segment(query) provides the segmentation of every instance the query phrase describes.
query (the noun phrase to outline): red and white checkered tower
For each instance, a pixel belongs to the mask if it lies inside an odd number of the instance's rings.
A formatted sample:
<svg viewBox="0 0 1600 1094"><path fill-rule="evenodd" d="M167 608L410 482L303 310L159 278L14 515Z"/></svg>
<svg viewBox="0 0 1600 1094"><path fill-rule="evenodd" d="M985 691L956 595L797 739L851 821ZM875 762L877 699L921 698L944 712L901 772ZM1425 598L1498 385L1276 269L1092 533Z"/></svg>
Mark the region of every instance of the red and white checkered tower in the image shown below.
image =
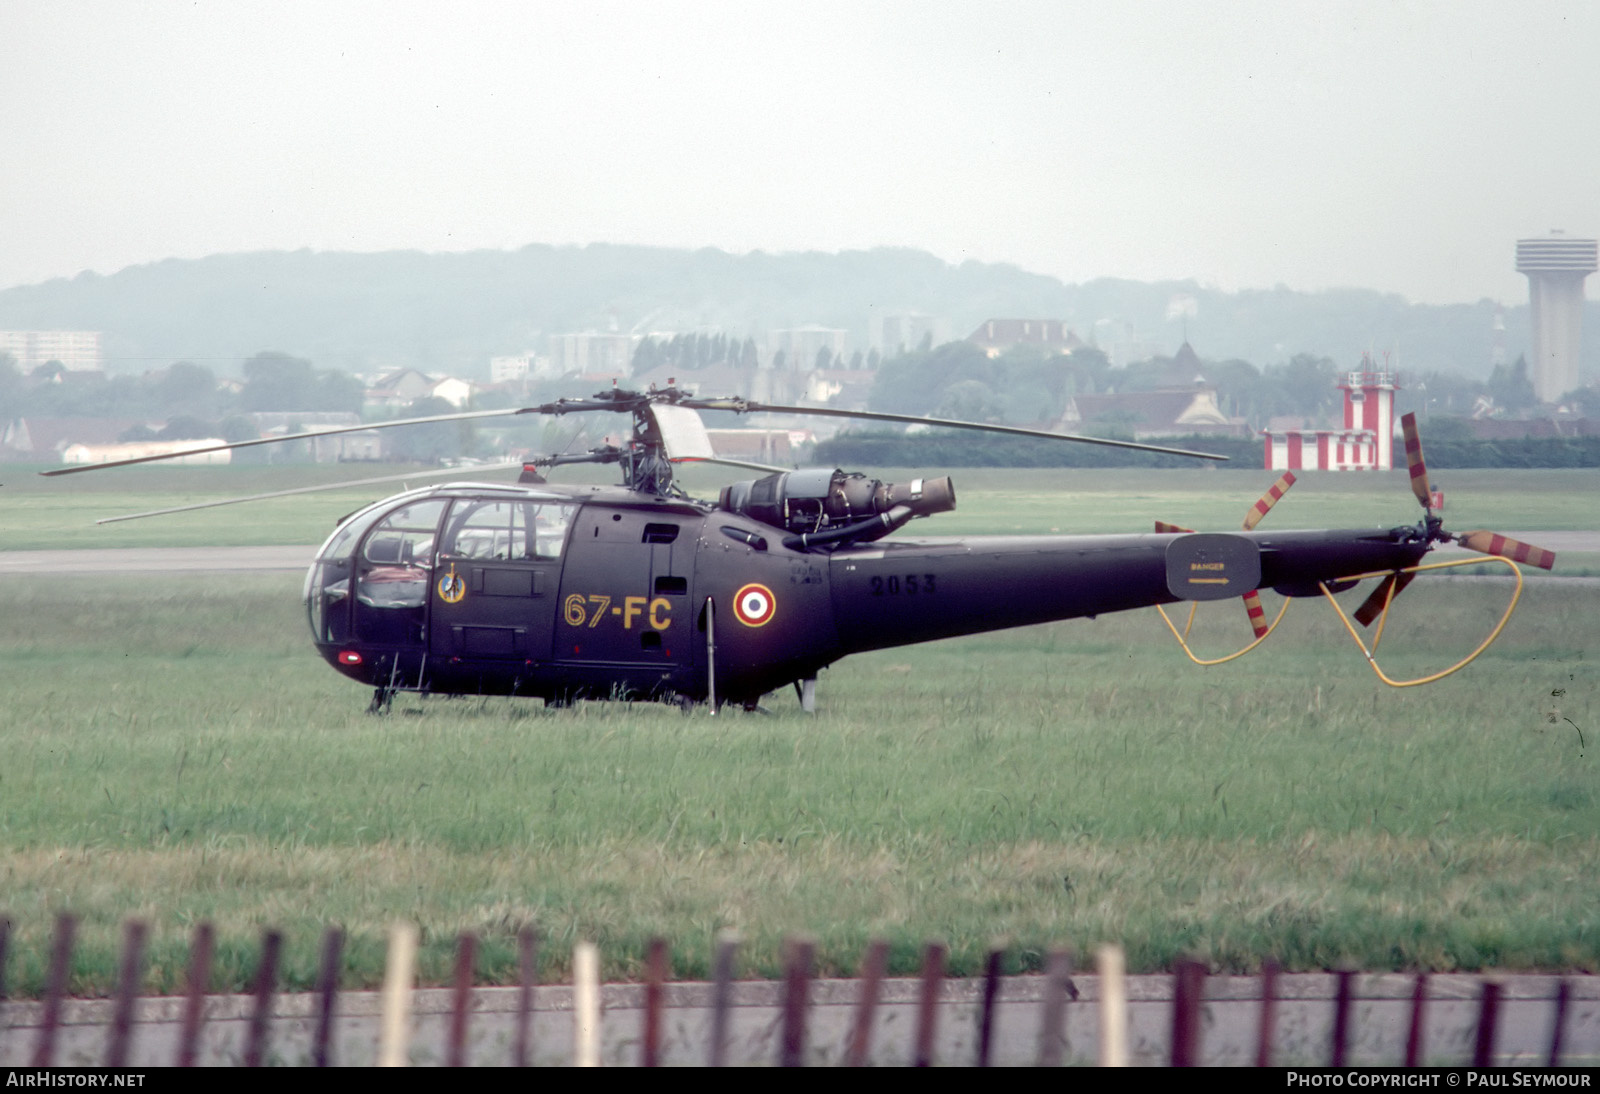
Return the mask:
<svg viewBox="0 0 1600 1094"><path fill-rule="evenodd" d="M1375 470L1389 470L1393 468L1394 394L1399 388L1398 374L1389 370L1386 361L1380 370L1365 353L1361 369L1348 372L1337 386L1344 390L1344 426L1346 430L1365 430L1375 434L1376 448Z"/></svg>

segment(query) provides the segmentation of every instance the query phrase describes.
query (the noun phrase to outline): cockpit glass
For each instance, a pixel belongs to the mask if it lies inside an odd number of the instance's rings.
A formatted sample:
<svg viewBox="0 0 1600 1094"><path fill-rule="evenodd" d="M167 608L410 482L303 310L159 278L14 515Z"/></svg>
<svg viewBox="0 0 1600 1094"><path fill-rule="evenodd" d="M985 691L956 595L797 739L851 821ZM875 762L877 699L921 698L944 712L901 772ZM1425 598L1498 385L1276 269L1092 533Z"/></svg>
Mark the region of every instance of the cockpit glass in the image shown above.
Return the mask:
<svg viewBox="0 0 1600 1094"><path fill-rule="evenodd" d="M357 591L357 601L370 607L387 608L421 608L425 600L438 527L448 502L444 498L417 502L393 512L369 534L364 542Z"/></svg>

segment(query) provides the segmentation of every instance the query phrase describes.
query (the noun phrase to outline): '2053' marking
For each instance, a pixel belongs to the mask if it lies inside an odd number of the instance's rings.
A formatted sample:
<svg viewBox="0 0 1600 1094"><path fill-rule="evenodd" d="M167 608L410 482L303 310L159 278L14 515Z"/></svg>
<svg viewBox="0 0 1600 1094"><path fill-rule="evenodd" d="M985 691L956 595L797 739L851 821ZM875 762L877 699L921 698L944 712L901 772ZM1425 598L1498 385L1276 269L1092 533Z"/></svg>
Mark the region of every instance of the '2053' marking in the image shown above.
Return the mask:
<svg viewBox="0 0 1600 1094"><path fill-rule="evenodd" d="M905 595L934 595L937 591L936 575L931 573L886 576L874 576L870 578L870 595L875 597Z"/></svg>

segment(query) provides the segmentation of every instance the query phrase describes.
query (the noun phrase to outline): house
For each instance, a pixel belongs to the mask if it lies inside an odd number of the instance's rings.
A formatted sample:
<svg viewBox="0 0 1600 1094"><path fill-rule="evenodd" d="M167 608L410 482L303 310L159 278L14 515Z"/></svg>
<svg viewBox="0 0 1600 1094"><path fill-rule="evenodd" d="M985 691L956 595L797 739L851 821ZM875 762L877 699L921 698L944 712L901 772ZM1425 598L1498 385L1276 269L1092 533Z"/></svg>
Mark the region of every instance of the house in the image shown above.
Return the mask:
<svg viewBox="0 0 1600 1094"><path fill-rule="evenodd" d="M387 410L399 410L422 398L431 397L443 399L458 408L465 408L471 398L474 389L472 383L453 377L435 377L410 368L405 368L384 375L367 389L364 403L368 408Z"/></svg>
<svg viewBox="0 0 1600 1094"><path fill-rule="evenodd" d="M1192 434L1244 437L1250 435L1244 419L1227 416L1217 401L1218 391L1203 375L1203 363L1186 340L1159 376L1155 390L1113 393L1069 395L1059 427L1067 431L1079 431L1084 424L1096 422L1123 426L1131 430L1136 438Z"/></svg>
<svg viewBox="0 0 1600 1094"><path fill-rule="evenodd" d="M75 445L114 445L120 436L135 426L149 424L141 420L124 418L108 419L84 417L31 417L14 419L0 427L0 460L52 462L60 459L64 451Z"/></svg>
<svg viewBox="0 0 1600 1094"><path fill-rule="evenodd" d="M979 347L992 359L1017 345L1035 346L1051 354L1069 354L1085 344L1063 321L1043 319L1006 319L996 318L987 320L968 336L967 341Z"/></svg>
<svg viewBox="0 0 1600 1094"><path fill-rule="evenodd" d="M1243 420L1227 416L1218 405L1216 388L1209 385L1194 385L1189 387L1142 392L1092 394L1078 394L1069 397L1058 427L1069 432L1081 431L1084 424L1101 423L1125 426L1138 438L1177 435L1200 434L1223 436L1248 436L1248 430Z"/></svg>

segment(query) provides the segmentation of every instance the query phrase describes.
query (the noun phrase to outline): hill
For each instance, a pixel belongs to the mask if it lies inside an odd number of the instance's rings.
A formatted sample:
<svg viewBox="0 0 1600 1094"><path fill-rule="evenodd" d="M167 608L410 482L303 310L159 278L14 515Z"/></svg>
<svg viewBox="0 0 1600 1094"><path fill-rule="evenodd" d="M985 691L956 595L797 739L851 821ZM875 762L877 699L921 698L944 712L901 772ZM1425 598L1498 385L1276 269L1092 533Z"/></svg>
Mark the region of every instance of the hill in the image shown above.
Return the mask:
<svg viewBox="0 0 1600 1094"><path fill-rule="evenodd" d="M528 246L515 251L342 253L308 251L231 254L134 266L107 276L88 274L0 291L0 329L102 329L111 372L139 372L183 359L207 363L220 375L235 372L240 361L265 348L305 357L321 367L361 371L404 366L481 378L492 355L543 350L546 335L577 330L720 330L761 340L769 330L812 324L847 329L853 346L866 349L873 315L916 310L942 319L954 338L992 317L1047 317L1067 320L1082 337L1110 350L1118 341L1168 354L1187 337L1206 359L1242 358L1262 367L1303 352L1354 363L1363 349L1386 353L1405 371L1450 370L1481 379L1489 374L1494 303L1444 306L1412 305L1399 296L1355 289L1302 294L1285 288L1225 293L1189 282L1145 283L1105 279L1074 286L1009 265L968 262L954 266L922 251L890 248L843 253L749 254L596 244L583 247ZM1513 359L1526 347L1526 305L1506 309L1506 350ZM1586 373L1600 373L1600 340L1590 338ZM1589 304L1591 329L1600 328L1600 306Z"/></svg>

